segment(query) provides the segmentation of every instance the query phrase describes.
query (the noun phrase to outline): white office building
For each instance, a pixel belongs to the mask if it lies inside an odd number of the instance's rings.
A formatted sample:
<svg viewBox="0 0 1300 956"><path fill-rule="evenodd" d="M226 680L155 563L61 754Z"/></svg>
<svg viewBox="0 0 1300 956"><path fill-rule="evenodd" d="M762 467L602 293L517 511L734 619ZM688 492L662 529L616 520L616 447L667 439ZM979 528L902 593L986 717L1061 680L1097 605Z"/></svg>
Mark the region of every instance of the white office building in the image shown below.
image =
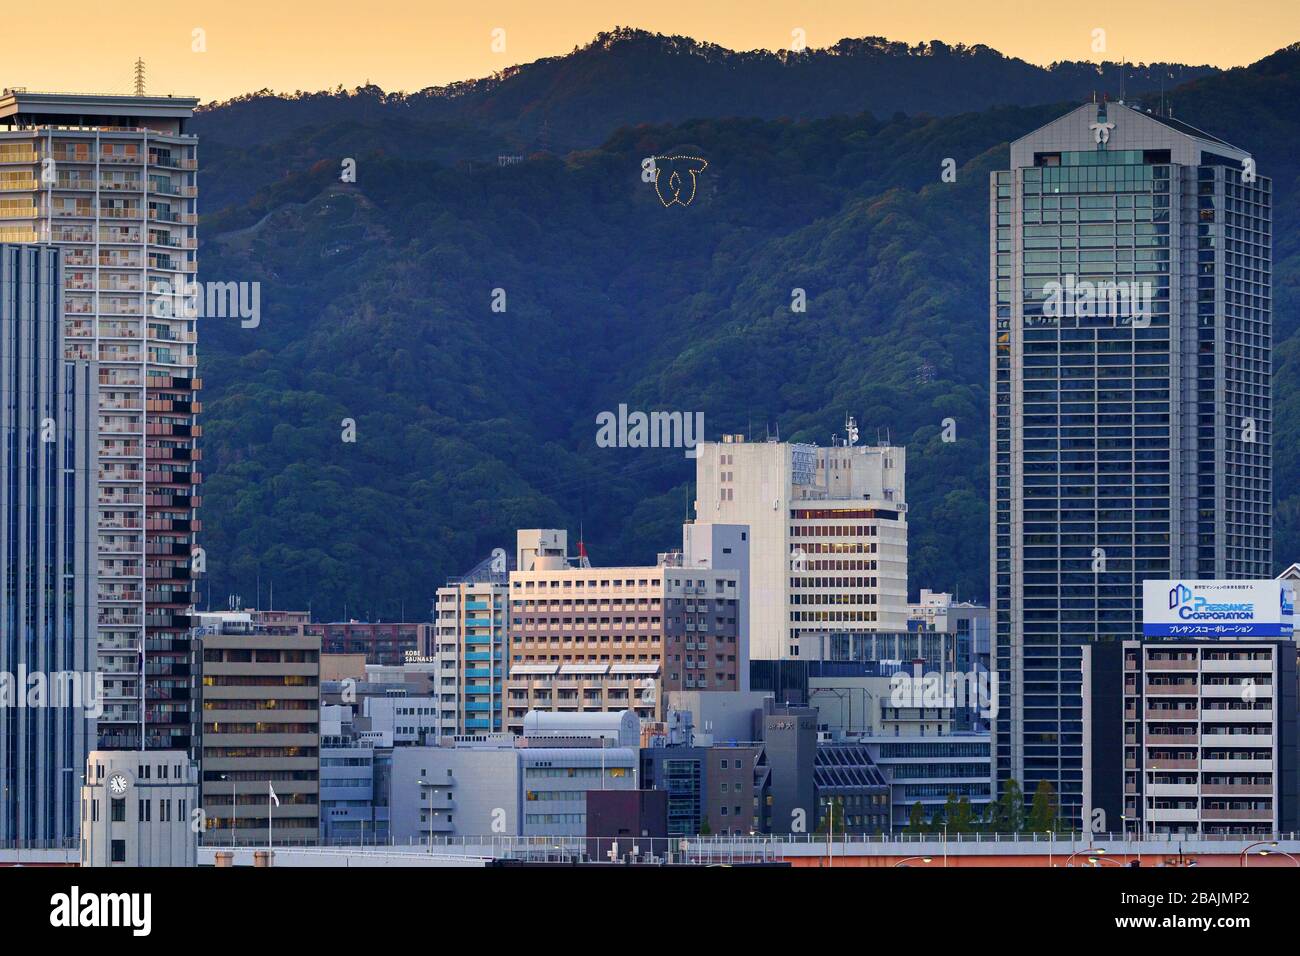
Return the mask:
<svg viewBox="0 0 1300 956"><path fill-rule="evenodd" d="M389 798L392 839L397 844L435 843L458 837L499 836L581 837L586 835L586 792L593 790L636 790L639 761L639 719L630 711L599 713L529 713L523 721L524 735L496 734L458 737L435 747L401 747L394 749Z"/></svg>
<svg viewBox="0 0 1300 956"><path fill-rule="evenodd" d="M827 632L906 631L908 613L907 590L907 508L905 496L905 451L902 447L842 445L828 447L778 442L749 443L740 435L728 435L720 442L698 445L696 514L698 522L749 526L749 652L752 660L806 658Z"/></svg>

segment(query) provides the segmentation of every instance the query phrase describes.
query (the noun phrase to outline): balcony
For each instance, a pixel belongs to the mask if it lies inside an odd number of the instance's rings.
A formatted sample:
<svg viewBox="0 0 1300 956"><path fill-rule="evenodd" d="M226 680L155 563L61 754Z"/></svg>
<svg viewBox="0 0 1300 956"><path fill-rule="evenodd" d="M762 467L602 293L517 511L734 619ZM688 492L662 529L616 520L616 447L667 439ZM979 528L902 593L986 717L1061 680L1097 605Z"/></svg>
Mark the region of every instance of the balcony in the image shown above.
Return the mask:
<svg viewBox="0 0 1300 956"><path fill-rule="evenodd" d="M1144 769L1148 771L1159 770L1179 770L1183 769L1194 770L1198 768L1198 761L1194 759L1150 758L1146 760Z"/></svg>
<svg viewBox="0 0 1300 956"><path fill-rule="evenodd" d="M1227 748L1271 749L1274 740L1270 734L1241 734L1207 733L1203 732L1201 736L1202 747Z"/></svg>
<svg viewBox="0 0 1300 956"><path fill-rule="evenodd" d="M1272 760L1243 758L1239 759L1227 758L1229 759L1205 759L1200 767L1204 772L1233 773L1240 774L1257 772L1264 773L1274 772L1275 768Z"/></svg>
<svg viewBox="0 0 1300 956"><path fill-rule="evenodd" d="M1198 792L1196 784L1148 783L1146 791L1148 796L1157 797L1196 797Z"/></svg>
<svg viewBox="0 0 1300 956"><path fill-rule="evenodd" d="M1163 722L1170 721L1194 721L1199 719L1199 708L1181 709L1170 709L1146 708L1145 715L1147 720Z"/></svg>
<svg viewBox="0 0 1300 956"><path fill-rule="evenodd" d="M138 627L141 622L140 615L124 615L118 616L106 615L100 614L97 619L97 623L101 626L108 627Z"/></svg>
<svg viewBox="0 0 1300 956"><path fill-rule="evenodd" d="M1245 690L1250 687L1256 699L1267 699L1273 697L1273 686L1269 683L1261 683L1247 684L1243 681L1226 684L1207 684L1202 687L1202 698L1245 700Z"/></svg>
<svg viewBox="0 0 1300 956"><path fill-rule="evenodd" d="M1150 808L1148 812L1148 819L1155 822L1185 822L1192 823L1196 822L1198 811L1194 808Z"/></svg>
<svg viewBox="0 0 1300 956"><path fill-rule="evenodd" d="M1205 708L1202 712L1202 720L1209 723L1271 723L1273 719L1273 710L1270 706L1262 709L1239 709Z"/></svg>
<svg viewBox="0 0 1300 956"><path fill-rule="evenodd" d="M1273 668L1273 663L1269 660L1213 660L1207 659L1202 661L1202 671L1212 673L1269 673Z"/></svg>
<svg viewBox="0 0 1300 956"><path fill-rule="evenodd" d="M1202 818L1208 820L1271 820L1273 816L1272 809L1231 809L1203 808L1201 812Z"/></svg>
<svg viewBox="0 0 1300 956"><path fill-rule="evenodd" d="M1248 795L1271 796L1273 791L1270 785L1222 784L1204 784L1200 792L1206 796L1231 795Z"/></svg>

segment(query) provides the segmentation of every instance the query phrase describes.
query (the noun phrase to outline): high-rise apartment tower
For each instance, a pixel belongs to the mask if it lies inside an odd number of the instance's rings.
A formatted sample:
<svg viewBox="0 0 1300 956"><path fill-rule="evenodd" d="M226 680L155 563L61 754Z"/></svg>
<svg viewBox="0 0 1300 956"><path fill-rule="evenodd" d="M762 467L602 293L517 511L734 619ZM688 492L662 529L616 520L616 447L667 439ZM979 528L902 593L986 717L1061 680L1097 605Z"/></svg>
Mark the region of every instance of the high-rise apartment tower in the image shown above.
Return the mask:
<svg viewBox="0 0 1300 956"><path fill-rule="evenodd" d="M0 94L0 241L49 243L60 248L63 264L62 305L66 358L98 361L97 647L107 698L99 727L101 748L191 749L192 666L189 633L194 584L192 565L198 507L196 334L192 287L196 271L196 138L185 131L197 100L188 98L57 94L7 90Z"/></svg>
<svg viewBox="0 0 1300 956"><path fill-rule="evenodd" d="M1079 823L1083 810L1081 651L1084 644L1139 637L1143 579L1268 577L1271 560L1271 186L1247 152L1175 119L1104 100L1079 107L1011 144L1011 168L990 176L990 220L992 591L1001 707L995 722L997 778L1018 780L1028 797L1045 780L1059 793L1063 815Z"/></svg>

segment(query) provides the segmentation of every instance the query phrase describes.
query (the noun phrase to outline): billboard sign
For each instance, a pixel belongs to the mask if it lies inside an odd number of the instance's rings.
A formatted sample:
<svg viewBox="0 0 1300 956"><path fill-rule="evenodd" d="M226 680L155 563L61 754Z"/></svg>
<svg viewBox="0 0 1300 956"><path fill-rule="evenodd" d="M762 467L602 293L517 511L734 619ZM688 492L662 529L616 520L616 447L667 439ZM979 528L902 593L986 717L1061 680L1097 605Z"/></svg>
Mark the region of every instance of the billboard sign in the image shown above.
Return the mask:
<svg viewBox="0 0 1300 956"><path fill-rule="evenodd" d="M1274 580L1145 580L1143 597L1143 631L1145 636L1232 637L1292 637L1295 602L1292 583Z"/></svg>

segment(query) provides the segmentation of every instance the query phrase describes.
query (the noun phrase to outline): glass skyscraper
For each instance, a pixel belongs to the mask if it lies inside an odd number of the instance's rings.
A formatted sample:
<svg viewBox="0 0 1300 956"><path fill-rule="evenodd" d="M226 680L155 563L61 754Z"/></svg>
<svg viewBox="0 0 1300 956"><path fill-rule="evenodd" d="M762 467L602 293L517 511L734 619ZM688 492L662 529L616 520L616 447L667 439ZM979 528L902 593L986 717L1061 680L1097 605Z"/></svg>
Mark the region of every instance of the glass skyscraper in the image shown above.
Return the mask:
<svg viewBox="0 0 1300 956"><path fill-rule="evenodd" d="M78 837L78 796L88 753L94 749L95 722L102 688L95 683L95 489L96 371L93 363L65 359L59 250L48 245L0 244L0 434L4 440L0 473L0 847L62 846Z"/></svg>
<svg viewBox="0 0 1300 956"><path fill-rule="evenodd" d="M992 589L1000 706L995 723L995 771L1000 784L1015 778L1029 798L1044 779L1056 789L1064 817L1079 824L1085 815L1081 649L1085 643L1140 638L1142 581L1148 577L1247 578L1268 576L1271 563L1271 187L1245 151L1174 119L1119 103L1084 104L1011 145L1011 169L991 174L990 197Z"/></svg>

